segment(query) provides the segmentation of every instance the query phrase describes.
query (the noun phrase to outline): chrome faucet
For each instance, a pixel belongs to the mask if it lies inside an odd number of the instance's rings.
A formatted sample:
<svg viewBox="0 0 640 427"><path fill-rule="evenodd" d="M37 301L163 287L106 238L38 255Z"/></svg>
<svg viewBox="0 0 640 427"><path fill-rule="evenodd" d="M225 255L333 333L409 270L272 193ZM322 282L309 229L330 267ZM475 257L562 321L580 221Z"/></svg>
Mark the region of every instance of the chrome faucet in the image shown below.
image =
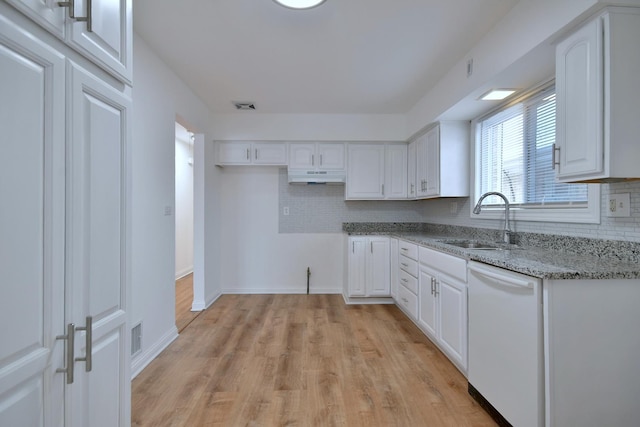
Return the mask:
<svg viewBox="0 0 640 427"><path fill-rule="evenodd" d="M494 195L500 197L504 200L505 208L505 220L503 234L503 242L511 244L511 236L512 232L509 225L509 209L510 207L508 199L502 193L498 192L487 192L480 196L478 201L473 210L473 214L479 214L481 211L481 206L482 202L486 197Z"/></svg>

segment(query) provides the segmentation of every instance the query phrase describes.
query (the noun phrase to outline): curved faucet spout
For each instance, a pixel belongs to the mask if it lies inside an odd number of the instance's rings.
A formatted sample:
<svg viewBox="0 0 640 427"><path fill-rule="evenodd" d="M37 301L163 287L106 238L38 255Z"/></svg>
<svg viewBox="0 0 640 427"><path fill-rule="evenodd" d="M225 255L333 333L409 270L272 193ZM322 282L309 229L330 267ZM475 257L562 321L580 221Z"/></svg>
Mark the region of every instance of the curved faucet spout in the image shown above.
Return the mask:
<svg viewBox="0 0 640 427"><path fill-rule="evenodd" d="M473 214L478 214L481 212L482 202L486 197L495 195L500 197L504 200L505 210L505 220L503 234L503 241L506 243L511 243L511 237L512 231L510 230L509 217L509 213L510 205L508 200L506 196L502 193L493 191L494 192L488 192L481 195L473 210Z"/></svg>

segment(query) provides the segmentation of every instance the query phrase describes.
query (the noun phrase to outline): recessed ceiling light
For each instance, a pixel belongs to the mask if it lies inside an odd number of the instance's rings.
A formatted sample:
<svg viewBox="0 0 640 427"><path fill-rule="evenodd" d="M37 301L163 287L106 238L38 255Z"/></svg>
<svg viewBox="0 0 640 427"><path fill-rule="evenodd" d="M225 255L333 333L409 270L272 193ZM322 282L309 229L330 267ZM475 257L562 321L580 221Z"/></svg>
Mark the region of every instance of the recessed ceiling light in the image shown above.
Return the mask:
<svg viewBox="0 0 640 427"><path fill-rule="evenodd" d="M283 6L288 8L301 10L304 9L309 9L320 5L327 0L273 0L277 3Z"/></svg>
<svg viewBox="0 0 640 427"><path fill-rule="evenodd" d="M491 101L495 100L502 100L508 97L517 91L517 89L492 89L484 94L478 99L483 100Z"/></svg>

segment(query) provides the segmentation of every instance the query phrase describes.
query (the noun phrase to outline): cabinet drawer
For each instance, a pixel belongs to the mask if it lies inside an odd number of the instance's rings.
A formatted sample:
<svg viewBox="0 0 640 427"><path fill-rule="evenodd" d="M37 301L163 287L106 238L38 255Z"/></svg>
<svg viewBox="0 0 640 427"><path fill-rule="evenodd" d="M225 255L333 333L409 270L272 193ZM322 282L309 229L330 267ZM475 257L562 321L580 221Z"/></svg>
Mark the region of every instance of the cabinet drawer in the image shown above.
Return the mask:
<svg viewBox="0 0 640 427"><path fill-rule="evenodd" d="M399 281L400 285L404 286L412 292L417 295L418 291L418 282L417 278L411 275L404 271L399 271Z"/></svg>
<svg viewBox="0 0 640 427"><path fill-rule="evenodd" d="M441 252L420 246L419 251L419 260L421 264L440 271L448 275L448 276L456 278L466 283L467 277L466 260Z"/></svg>
<svg viewBox="0 0 640 427"><path fill-rule="evenodd" d="M400 286L398 290L398 303L413 320L417 320L418 306L418 299L416 295L403 286Z"/></svg>
<svg viewBox="0 0 640 427"><path fill-rule="evenodd" d="M399 240L399 252L400 254L405 256L414 260L418 260L418 247L417 245L403 240Z"/></svg>
<svg viewBox="0 0 640 427"><path fill-rule="evenodd" d="M398 260L399 264L400 270L403 270L413 276L416 277L418 276L418 263L415 261L406 257L407 256L400 255Z"/></svg>

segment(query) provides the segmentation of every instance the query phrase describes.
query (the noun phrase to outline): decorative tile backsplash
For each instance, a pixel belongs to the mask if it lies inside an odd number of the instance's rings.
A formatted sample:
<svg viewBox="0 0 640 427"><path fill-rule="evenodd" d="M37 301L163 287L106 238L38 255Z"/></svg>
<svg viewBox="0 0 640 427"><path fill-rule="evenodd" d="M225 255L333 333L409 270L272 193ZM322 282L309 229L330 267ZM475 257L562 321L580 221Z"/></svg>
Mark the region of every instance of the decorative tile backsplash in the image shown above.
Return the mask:
<svg viewBox="0 0 640 427"><path fill-rule="evenodd" d="M317 185L288 185L286 168L280 168L279 173L279 233L341 233L343 222L397 222L418 223L422 222L483 228L501 229L503 222L499 220L483 220L471 218L470 211L470 200L466 198L425 200L419 201L344 201L345 186ZM514 221L512 225L515 232L524 232L640 242L640 181L611 184L602 184L601 224L583 224L519 221ZM609 194L630 193L631 216L626 218L614 218L605 216ZM455 213L451 213L451 202L456 202L457 208ZM285 207L289 207L289 216L282 215Z"/></svg>

